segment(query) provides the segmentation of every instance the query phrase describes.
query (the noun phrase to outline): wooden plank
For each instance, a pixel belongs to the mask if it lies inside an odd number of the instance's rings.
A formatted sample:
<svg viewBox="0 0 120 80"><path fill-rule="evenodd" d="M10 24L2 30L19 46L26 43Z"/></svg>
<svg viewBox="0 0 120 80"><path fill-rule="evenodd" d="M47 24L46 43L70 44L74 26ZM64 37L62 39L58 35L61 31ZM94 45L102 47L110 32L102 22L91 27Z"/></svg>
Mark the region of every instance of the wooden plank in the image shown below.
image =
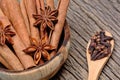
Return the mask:
<svg viewBox="0 0 120 80"><path fill-rule="evenodd" d="M70 26L71 30L71 46L69 54L68 59L62 68L51 80L87 80L88 72L88 70L86 58L86 54L85 54L87 43L91 36L97 31L102 30L106 30L112 33L113 36L115 40L115 47L112 55L108 62L105 66L100 76L99 80L120 80L120 61L119 63L120 55L120 16L120 0L71 0L69 7L67 16L67 20Z"/></svg>

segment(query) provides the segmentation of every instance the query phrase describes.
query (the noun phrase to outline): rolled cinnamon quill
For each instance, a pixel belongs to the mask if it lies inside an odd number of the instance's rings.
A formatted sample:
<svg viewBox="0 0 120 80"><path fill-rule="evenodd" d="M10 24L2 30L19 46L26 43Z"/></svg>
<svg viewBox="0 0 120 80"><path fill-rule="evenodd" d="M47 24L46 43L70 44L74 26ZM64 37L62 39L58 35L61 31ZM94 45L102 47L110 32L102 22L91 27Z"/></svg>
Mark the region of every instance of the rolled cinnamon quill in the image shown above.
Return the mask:
<svg viewBox="0 0 120 80"><path fill-rule="evenodd" d="M9 47L5 45L3 46L0 45L0 54L1 58L4 58L2 59L6 61L3 61L8 63L8 64L6 67L10 68L9 67L8 65L11 65L10 66L11 68L15 70L23 70L24 69L23 66L19 60L9 48ZM7 25L3 24L7 22L4 20L6 18L0 8L0 19L3 25L3 27L5 27L9 25L9 24ZM2 63L5 64L7 63Z"/></svg>
<svg viewBox="0 0 120 80"><path fill-rule="evenodd" d="M24 52L22 52L24 51L22 50L26 48L17 34L15 35L17 36L13 36L13 39L14 43L13 47L16 53L16 54L20 60L24 67L26 69L36 66L34 62L32 57ZM12 29L13 31L15 30L13 29Z"/></svg>
<svg viewBox="0 0 120 80"><path fill-rule="evenodd" d="M37 10L37 14L40 14L42 12L40 10L41 4L40 0L35 0Z"/></svg>
<svg viewBox="0 0 120 80"><path fill-rule="evenodd" d="M51 9L54 10L55 8L54 4L54 0L46 0L46 3L48 7L49 5Z"/></svg>
<svg viewBox="0 0 120 80"><path fill-rule="evenodd" d="M19 60L9 48L5 45L4 46L0 46L0 55L10 66L10 68L11 66L13 70L24 70L24 69L22 65ZM4 63L3 62L3 64L4 64ZM6 65L6 67L7 67L7 66Z"/></svg>
<svg viewBox="0 0 120 80"><path fill-rule="evenodd" d="M13 70L13 68L0 56L0 63L4 65L7 69L12 70Z"/></svg>
<svg viewBox="0 0 120 80"><path fill-rule="evenodd" d="M40 0L41 7L44 11L45 7L44 1L46 0Z"/></svg>
<svg viewBox="0 0 120 80"><path fill-rule="evenodd" d="M34 38L39 41L39 33L38 28L33 25L35 23L35 19L33 18L33 14L36 14L35 1L36 0L24 0L25 5L28 16L30 23L30 25L31 37Z"/></svg>
<svg viewBox="0 0 120 80"><path fill-rule="evenodd" d="M7 5L5 1L4 0L0 0L0 9L1 7L2 11L5 11L3 13L7 16L9 16L8 8L6 8Z"/></svg>
<svg viewBox="0 0 120 80"><path fill-rule="evenodd" d="M53 46L55 46L57 49L59 42L60 38L64 25L66 17L68 7L69 3L70 0L60 0L59 2L58 9L59 13L58 14L58 21L56 25L55 24L55 28L53 32L50 44ZM52 56L56 53L54 52L52 52L51 55Z"/></svg>
<svg viewBox="0 0 120 80"><path fill-rule="evenodd" d="M4 15L8 15L7 16L12 23L14 28L22 40L26 46L29 46L30 44L29 35L27 30L26 25L24 21L24 19L21 11L20 6L17 0L0 0L0 5L4 5L1 3L7 4L1 7L2 11L6 14ZM8 11L7 12L3 9L7 8Z"/></svg>
<svg viewBox="0 0 120 80"><path fill-rule="evenodd" d="M25 0L20 0L20 6L23 17L25 22L28 33L30 34L30 29L29 24L28 17L25 6L24 1Z"/></svg>
<svg viewBox="0 0 120 80"><path fill-rule="evenodd" d="M34 62L31 56L23 52L23 49L27 48L26 47L23 43L22 41L17 34L13 27L11 25L11 30L16 33L16 35L12 37L12 39L14 43L13 45L12 45L15 51L17 56L25 69L27 69L31 67L36 66L34 63ZM3 14L4 19L2 19L3 21L4 26L10 25L10 23L7 18L7 16L6 18ZM15 59L14 63L16 61Z"/></svg>
<svg viewBox="0 0 120 80"><path fill-rule="evenodd" d="M43 10L45 10L45 5L44 0L39 0L40 4L40 8ZM45 29L41 28L43 26L41 25L40 25L40 36L41 38L45 36L44 33L45 35L44 30ZM41 11L38 13L41 14Z"/></svg>

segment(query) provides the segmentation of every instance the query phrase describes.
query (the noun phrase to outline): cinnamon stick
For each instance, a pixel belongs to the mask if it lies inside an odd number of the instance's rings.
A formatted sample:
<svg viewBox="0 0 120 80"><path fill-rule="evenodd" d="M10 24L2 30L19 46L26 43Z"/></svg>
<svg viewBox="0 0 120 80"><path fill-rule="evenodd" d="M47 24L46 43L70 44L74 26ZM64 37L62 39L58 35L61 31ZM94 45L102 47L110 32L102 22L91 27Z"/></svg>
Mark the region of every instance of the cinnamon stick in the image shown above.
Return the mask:
<svg viewBox="0 0 120 80"><path fill-rule="evenodd" d="M19 60L14 54L8 47L9 46L3 45L5 46L0 46L0 55L11 67L15 70L23 70L24 69L20 61ZM4 24L7 22L3 19L7 19L6 18L0 8L0 19L3 25L3 27L8 26ZM8 25L9 25L9 24L8 23Z"/></svg>
<svg viewBox="0 0 120 80"><path fill-rule="evenodd" d="M8 8L6 8L7 5L4 0L0 0L0 8L3 9L1 10L5 12L3 13L7 16L9 16Z"/></svg>
<svg viewBox="0 0 120 80"><path fill-rule="evenodd" d="M7 15L10 21L12 22L13 26L20 37L26 46L29 46L30 45L29 34L28 34L26 26L24 20L20 7L18 1L16 0L0 0L1 1L0 4L1 5L3 5L2 2L6 4L6 6L3 6L1 7L3 12L5 13L5 15L9 13L9 15ZM5 9L6 7L8 11L7 12L3 10Z"/></svg>
<svg viewBox="0 0 120 80"><path fill-rule="evenodd" d="M37 0L34 2L36 2L37 14L41 14L40 8L44 10L45 8L44 4L45 6L44 1L45 0Z"/></svg>
<svg viewBox="0 0 120 80"><path fill-rule="evenodd" d="M50 6L51 10L54 10L55 9L54 0L46 0L47 7L48 6ZM51 40L51 36L53 32L53 30L51 30L49 34L49 44Z"/></svg>
<svg viewBox="0 0 120 80"><path fill-rule="evenodd" d="M37 14L40 14L41 13L40 9L41 5L40 0L35 0L36 4L37 12Z"/></svg>
<svg viewBox="0 0 120 80"><path fill-rule="evenodd" d="M58 21L56 25L55 24L55 28L53 32L50 44L53 46L55 46L57 49L59 42L60 38L64 25L66 17L68 7L69 3L70 0L60 0L59 3L60 1L58 8L59 13L58 14ZM55 55L55 52L52 52L51 55L52 57L54 53Z"/></svg>
<svg viewBox="0 0 120 80"><path fill-rule="evenodd" d="M23 52L23 49L27 48L26 47L23 43L19 36L17 34L13 27L11 25L11 30L16 33L16 35L12 37L12 38L14 42L13 47L16 53L16 54L23 65L24 68L27 69L31 67L36 66L31 56ZM7 18L7 16L6 18L3 14L1 15L5 18L3 19L2 19L4 26L6 26L10 24L10 23Z"/></svg>
<svg viewBox="0 0 120 80"><path fill-rule="evenodd" d="M35 1L33 0L24 0L26 9L27 11L28 16L30 23L30 25L31 37L34 38L39 41L39 33L38 28L33 25L35 23L35 19L33 18L33 14L36 14Z"/></svg>
<svg viewBox="0 0 120 80"><path fill-rule="evenodd" d="M48 6L52 7L51 8L51 10L54 10L55 8L54 4L54 0L46 0L47 7Z"/></svg>
<svg viewBox="0 0 120 80"><path fill-rule="evenodd" d="M44 11L45 7L44 0L40 0L41 5L41 9L43 9Z"/></svg>
<svg viewBox="0 0 120 80"><path fill-rule="evenodd" d="M13 27L11 25L11 30L15 32L16 34L16 35L12 37L12 38L14 42L14 43L13 47L16 53L16 54L20 60L23 65L25 69L27 69L31 67L36 66L34 62L32 57L29 55L23 52L23 51L26 47L23 43L19 36L17 34ZM6 20L6 22L7 22L7 21ZM9 22L8 21L8 23L9 23ZM7 23L6 24L7 26Z"/></svg>
<svg viewBox="0 0 120 80"><path fill-rule="evenodd" d="M0 56L0 63L2 63L7 69L12 70L13 70L13 68Z"/></svg>
<svg viewBox="0 0 120 80"><path fill-rule="evenodd" d="M13 70L23 70L24 69L22 65L19 60L9 48L5 45L4 46L0 46L0 56L11 66Z"/></svg>
<svg viewBox="0 0 120 80"><path fill-rule="evenodd" d="M25 0L20 0L20 6L23 17L25 22L28 33L30 34L30 29L29 24L28 17L25 6L24 1Z"/></svg>
<svg viewBox="0 0 120 80"><path fill-rule="evenodd" d="M23 52L23 48L24 50L26 48L17 34L15 35L17 36L13 36L13 39L14 43L13 47L16 53L16 54L19 58L25 69L27 69L31 67L36 66L33 60L33 58L29 55ZM13 31L15 30L13 29L12 29Z"/></svg>
<svg viewBox="0 0 120 80"><path fill-rule="evenodd" d="M44 0L40 0L40 8L43 10L45 10L45 5ZM44 34L44 29L42 27L41 29L42 25L40 25L40 36L42 39L45 35ZM41 15L41 12L40 13Z"/></svg>

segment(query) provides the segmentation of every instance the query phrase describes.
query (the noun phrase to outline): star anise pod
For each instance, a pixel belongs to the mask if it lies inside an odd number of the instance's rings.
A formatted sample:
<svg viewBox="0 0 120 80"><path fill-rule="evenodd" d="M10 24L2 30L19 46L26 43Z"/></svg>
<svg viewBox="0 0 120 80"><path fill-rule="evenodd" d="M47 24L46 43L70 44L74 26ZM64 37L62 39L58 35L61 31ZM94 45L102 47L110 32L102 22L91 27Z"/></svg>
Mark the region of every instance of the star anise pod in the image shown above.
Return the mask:
<svg viewBox="0 0 120 80"><path fill-rule="evenodd" d="M51 8L49 6L44 8L46 9L44 10L40 8L41 14L33 14L33 16L36 20L37 21L33 24L36 25L34 26L41 25L42 28L45 29L47 25L51 30L54 30L54 23L52 22L57 22L58 20L57 21L58 10L57 9L53 10L51 10Z"/></svg>
<svg viewBox="0 0 120 80"><path fill-rule="evenodd" d="M15 31L14 33L10 28L10 25L8 25L4 27L1 21L0 22L0 45L4 46L2 45L4 45L6 41L11 44L13 44L13 41L11 37L15 35Z"/></svg>
<svg viewBox="0 0 120 80"><path fill-rule="evenodd" d="M32 38L31 39L31 46L23 50L25 53L30 54L34 54L34 60L35 64L38 64L42 56L44 60L50 60L50 54L48 52L49 50L53 50L56 48L50 45L51 44L46 44L46 38L45 37L43 38L38 42L36 39Z"/></svg>

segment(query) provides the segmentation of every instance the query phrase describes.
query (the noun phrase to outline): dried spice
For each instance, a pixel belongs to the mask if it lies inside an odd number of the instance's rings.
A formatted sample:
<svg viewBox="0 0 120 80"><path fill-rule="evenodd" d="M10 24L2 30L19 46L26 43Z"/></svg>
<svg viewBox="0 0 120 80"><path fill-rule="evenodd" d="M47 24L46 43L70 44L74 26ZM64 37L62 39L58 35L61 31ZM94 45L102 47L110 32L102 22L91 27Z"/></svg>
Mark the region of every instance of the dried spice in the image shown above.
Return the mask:
<svg viewBox="0 0 120 80"><path fill-rule="evenodd" d="M57 53L56 52L57 48L62 47L61 46L61 45L58 47L58 44L61 44L59 41L61 40L61 36L65 22L66 15L69 2L69 0L65 1L58 1L58 8L56 9L53 8L54 4L54 0L52 1L38 0L39 1L30 0L32 1L26 0L23 2L22 0L20 3L21 5L18 4L17 0L15 0L11 2L11 0L2 0L0 5L2 6L0 10L1 17L5 17L5 23L4 20L0 24L0 45L4 45L4 46L1 46L1 50L0 50L1 52L3 48L5 48L5 45L10 49L16 57L20 63L21 64L16 65L15 66L15 67L19 67L21 65L22 69L20 70L27 69L31 68L37 65L34 64L44 64L44 63L52 58L51 54L54 56L56 55L51 53L53 52ZM10 56L6 57L5 55L5 62L6 64L8 60L8 65L10 65L10 69L11 68L13 63L10 60L10 64L9 61L9 57L14 59L14 57ZM28 27L26 21L29 21L30 26ZM13 44L13 40L14 41L14 45L10 45L6 43L8 43ZM30 43L29 36L31 36L31 45ZM6 49L6 53L11 53ZM17 62L17 60L13 60L13 62L18 63ZM8 25L12 22L13 26ZM52 44L51 41L55 43L57 45ZM34 3L38 2L37 5ZM28 33L29 31L30 29L30 34ZM33 14L36 13L37 11L37 14ZM27 32L27 27L28 29L28 31ZM3 50L4 51L0 53L2 53L5 51ZM11 4L14 3L14 5ZM47 7L44 6L47 5ZM15 9L13 8L16 7ZM1 12L3 11L4 13ZM59 15L58 13L59 10ZM3 26L6 25L8 26ZM27 48L25 47L28 46ZM31 55L26 55L29 54ZM3 57L2 54L1 56ZM34 63L33 61L34 58ZM9 17L9 21L8 19ZM14 32L15 30L15 34ZM40 35L39 33L40 31ZM63 37L65 37L64 35ZM7 5L4 5L5 4ZM20 15L17 15L18 14ZM31 16L32 15L34 16ZM34 27L35 26L37 27ZM13 27L15 28L12 28ZM15 37L12 37L13 36Z"/></svg>
<svg viewBox="0 0 120 80"><path fill-rule="evenodd" d="M43 38L38 42L36 39L32 38L31 39L31 46L23 50L25 53L30 54L34 54L34 60L35 64L38 64L40 61L42 57L44 60L50 60L50 56L48 51L51 50L57 49L55 47L51 46L51 45L46 43L46 37L45 37Z"/></svg>
<svg viewBox="0 0 120 80"><path fill-rule="evenodd" d="M4 46L2 45L4 45L6 41L11 44L13 44L13 41L11 37L15 35L15 32L11 31L10 26L11 25L8 25L4 27L1 21L0 22L0 45Z"/></svg>
<svg viewBox="0 0 120 80"><path fill-rule="evenodd" d="M53 22L57 22L57 20L58 10L53 10L53 12L49 6L44 8L46 9L44 10L41 8L40 7L41 14L33 14L33 16L36 20L37 21L33 24L36 25L34 26L41 25L43 29L45 29L47 25L51 30L54 30L54 26Z"/></svg>
<svg viewBox="0 0 120 80"><path fill-rule="evenodd" d="M45 36L46 36L45 34L47 33L48 36L48 32L49 34L49 39L48 37L50 43L50 40L52 33L53 32L55 23L57 23L58 19L57 18L58 14L58 10L57 9L53 10L50 10L52 9L48 6L47 8L46 6L44 11L41 7L40 10L41 13L39 14L33 14L33 16L36 20L36 23L35 21L34 26L39 26L40 24L40 34L41 38ZM48 27L50 28L50 31L46 31L47 26Z"/></svg>
<svg viewBox="0 0 120 80"><path fill-rule="evenodd" d="M91 60L98 60L103 58L107 56L111 53L111 45L110 41L114 39L113 38L109 36L106 36L104 31L100 31L98 34L98 32L91 38L91 42L89 48L89 52L91 55Z"/></svg>

